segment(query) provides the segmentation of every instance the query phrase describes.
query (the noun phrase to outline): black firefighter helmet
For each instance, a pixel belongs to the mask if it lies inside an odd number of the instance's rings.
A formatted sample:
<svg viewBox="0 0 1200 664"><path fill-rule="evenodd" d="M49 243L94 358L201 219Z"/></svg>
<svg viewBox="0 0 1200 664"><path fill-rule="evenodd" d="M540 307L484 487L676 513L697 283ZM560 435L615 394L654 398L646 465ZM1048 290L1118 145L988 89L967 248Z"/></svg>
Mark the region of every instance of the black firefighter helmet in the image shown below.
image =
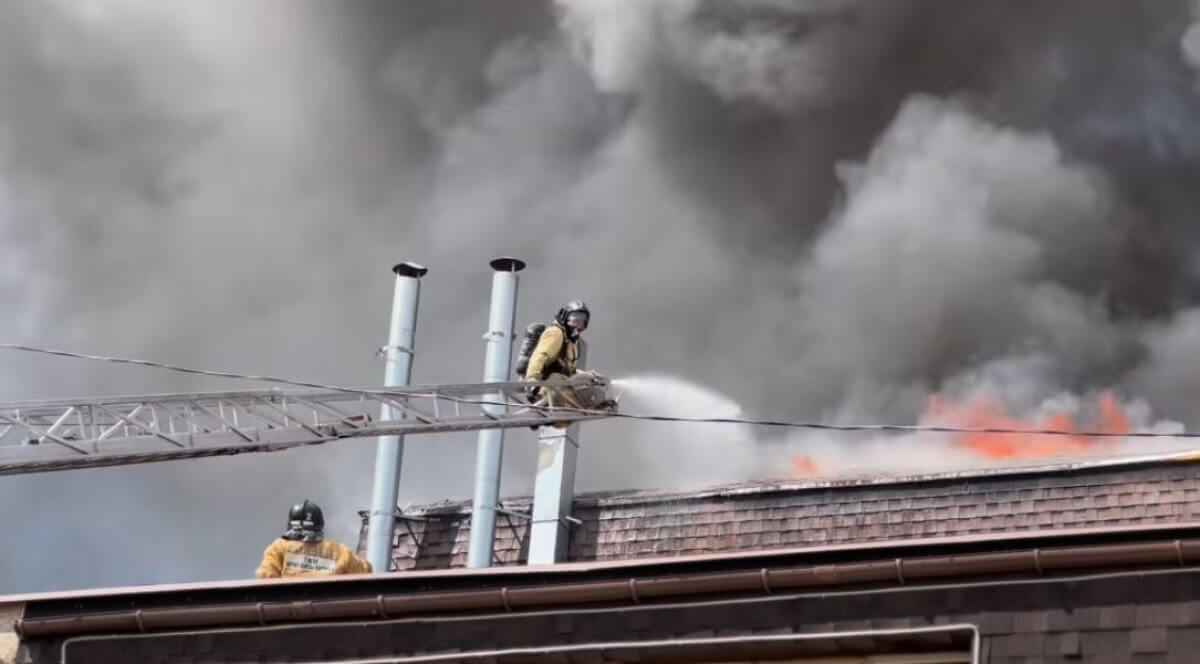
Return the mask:
<svg viewBox="0 0 1200 664"><path fill-rule="evenodd" d="M555 317L555 321L565 330L571 339L576 339L587 328L590 321L590 311L586 303L581 300L573 300L559 310Z"/></svg>
<svg viewBox="0 0 1200 664"><path fill-rule="evenodd" d="M307 499L291 507L288 517L287 529L282 536L283 539L310 542L317 542L323 539L324 518L321 508L316 504Z"/></svg>

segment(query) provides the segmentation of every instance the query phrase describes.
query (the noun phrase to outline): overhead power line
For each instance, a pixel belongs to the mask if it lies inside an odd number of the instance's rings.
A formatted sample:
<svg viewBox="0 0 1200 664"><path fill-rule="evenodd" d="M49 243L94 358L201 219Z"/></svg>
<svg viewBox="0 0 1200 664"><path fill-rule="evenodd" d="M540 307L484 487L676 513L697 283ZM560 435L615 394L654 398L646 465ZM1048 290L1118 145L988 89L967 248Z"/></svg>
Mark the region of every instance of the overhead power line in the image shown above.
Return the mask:
<svg viewBox="0 0 1200 664"><path fill-rule="evenodd" d="M523 407L552 417L554 413L571 413L628 420L702 424L728 424L777 428L802 429L841 432L865 432L1059 436L1082 438L1168 438L1185 439L1200 438L1200 432L1190 431L1166 432L1142 431L1121 432L1103 431L1078 431L1044 428L968 427L929 425L869 424L834 424L817 422L739 417L706 417L614 412L572 408L523 405ZM270 376L194 368L147 360L97 355L11 343L0 343L0 348L53 356L139 366L188 374L256 381L354 394L389 395L399 392L416 393L412 388L383 389L342 386ZM455 403L475 405L514 406L511 402L463 398L439 391L435 398Z"/></svg>
<svg viewBox="0 0 1200 664"><path fill-rule="evenodd" d="M257 381L335 391L343 391L362 393L364 389L354 389L270 376L262 376L220 371L198 369L146 360L96 355L10 343L0 343L0 349L14 350L47 355L120 364L126 364L190 374Z"/></svg>

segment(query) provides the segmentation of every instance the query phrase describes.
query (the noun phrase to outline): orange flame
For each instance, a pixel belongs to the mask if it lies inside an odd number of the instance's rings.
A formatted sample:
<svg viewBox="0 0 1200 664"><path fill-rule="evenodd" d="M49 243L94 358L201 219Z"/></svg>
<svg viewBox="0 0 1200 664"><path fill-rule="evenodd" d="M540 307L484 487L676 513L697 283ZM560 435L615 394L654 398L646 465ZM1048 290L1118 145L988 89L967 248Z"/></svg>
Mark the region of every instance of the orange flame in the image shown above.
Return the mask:
<svg viewBox="0 0 1200 664"><path fill-rule="evenodd" d="M819 474L817 466L809 456L805 455L796 455L791 458L792 476L797 478L804 477L812 477Z"/></svg>
<svg viewBox="0 0 1200 664"><path fill-rule="evenodd" d="M923 421L951 427L976 429L991 428L1077 432L1084 430L1076 427L1068 413L1052 413L1042 418L1027 420L1010 416L998 402L985 397L975 398L961 404L954 403L942 395L934 395L930 399ZM1098 445L1116 442L1114 438L1100 438L1077 435L1037 434L962 433L955 436L956 442L971 451L987 458L997 460L1067 456L1092 450ZM1098 402L1099 421L1090 430L1106 433L1128 433L1130 429L1128 418L1114 395L1105 392Z"/></svg>
<svg viewBox="0 0 1200 664"><path fill-rule="evenodd" d="M1131 432L1129 420L1117 398L1111 393L1103 393L1097 404L1097 421L1078 428L1069 413L1057 412L1038 418L1023 419L1009 414L1000 402L986 397L978 397L959 403L939 393L931 396L921 420L922 424L971 429L1000 429L1061 431L1076 434L1087 431L1112 434L1122 434ZM1031 459L1077 455L1116 444L1119 438L1044 433L1006 434L976 432L955 434L953 442L971 452L991 460ZM809 455L795 455L791 459L792 478L814 477L820 474L819 466Z"/></svg>

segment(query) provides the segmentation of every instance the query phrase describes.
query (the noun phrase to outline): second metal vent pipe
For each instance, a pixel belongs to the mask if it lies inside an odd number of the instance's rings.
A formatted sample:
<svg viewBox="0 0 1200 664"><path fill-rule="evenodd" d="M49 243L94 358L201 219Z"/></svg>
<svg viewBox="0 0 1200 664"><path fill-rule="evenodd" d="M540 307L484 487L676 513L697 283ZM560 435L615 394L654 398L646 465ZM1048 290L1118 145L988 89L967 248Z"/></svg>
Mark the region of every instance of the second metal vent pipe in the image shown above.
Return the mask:
<svg viewBox="0 0 1200 664"><path fill-rule="evenodd" d="M476 472L467 565L471 568L489 567L492 563L496 514L498 508L504 437L504 429L489 429L479 431ZM519 279L517 273L524 269L525 263L519 259L504 257L491 261L493 276L488 330L485 334L486 348L483 381L488 383L509 381ZM493 415L503 414L504 406L485 405L482 410ZM503 401L501 394L488 396L487 401Z"/></svg>

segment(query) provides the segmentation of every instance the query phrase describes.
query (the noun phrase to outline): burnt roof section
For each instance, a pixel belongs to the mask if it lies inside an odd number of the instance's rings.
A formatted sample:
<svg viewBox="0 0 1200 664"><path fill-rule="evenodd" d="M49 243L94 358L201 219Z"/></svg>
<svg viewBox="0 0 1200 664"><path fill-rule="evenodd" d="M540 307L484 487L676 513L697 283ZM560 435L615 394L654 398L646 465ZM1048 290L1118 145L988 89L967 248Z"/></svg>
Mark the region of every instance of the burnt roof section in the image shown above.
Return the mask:
<svg viewBox="0 0 1200 664"><path fill-rule="evenodd" d="M898 477L877 477L735 484L691 492L635 491L594 493L577 496L572 515L581 522L573 529L568 555L569 561L595 561L695 555L795 547L1064 528L1098 528L1139 524L1161 524L1200 519L1200 469L1194 453L1132 459L1095 460L1031 468L1008 468ZM470 526L470 502L440 503L399 511L393 541L393 564L396 569L434 569L464 566ZM519 515L530 510L529 498L504 500L504 512L497 517L495 565L522 564L526 559L529 523Z"/></svg>

